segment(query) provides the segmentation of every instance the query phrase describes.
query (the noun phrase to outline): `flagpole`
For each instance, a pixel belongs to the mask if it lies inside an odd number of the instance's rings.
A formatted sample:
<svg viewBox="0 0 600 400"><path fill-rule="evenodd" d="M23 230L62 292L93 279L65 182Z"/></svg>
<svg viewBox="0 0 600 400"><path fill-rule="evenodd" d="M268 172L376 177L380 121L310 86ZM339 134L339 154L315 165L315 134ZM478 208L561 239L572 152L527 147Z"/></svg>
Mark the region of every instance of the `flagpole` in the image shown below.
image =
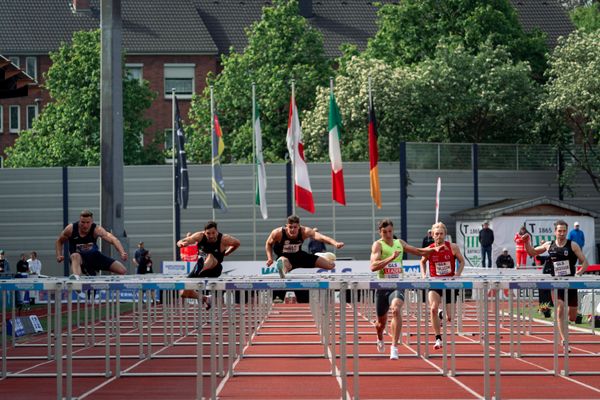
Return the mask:
<svg viewBox="0 0 600 400"><path fill-rule="evenodd" d="M214 121L214 106L213 89L213 85L210 85L210 99L211 129L211 193L212 215L212 220L215 221L215 213L213 196L215 195L214 188L213 186L215 182L214 171L214 157L213 153L214 145L214 128L215 130Z"/></svg>
<svg viewBox="0 0 600 400"><path fill-rule="evenodd" d="M440 203L441 183L441 177L438 177L437 181L436 196L436 204L435 215L435 219L434 223L438 223L439 221L439 207Z"/></svg>
<svg viewBox="0 0 600 400"><path fill-rule="evenodd" d="M296 160L295 159L295 155L298 144L295 139L293 129L293 118L291 122L292 130L292 135L293 145L292 154L290 154L290 159L292 163L292 191L293 195L292 204L292 212L295 216L296 212L296 197L295 164ZM295 80L293 79L291 80L292 96L292 111L293 109L292 119L294 116L294 114L298 112L298 109L295 98ZM299 116L296 117L299 119Z"/></svg>
<svg viewBox="0 0 600 400"><path fill-rule="evenodd" d="M177 261L177 252L175 243L176 243L178 239L176 236L176 208L178 207L177 200L176 175L176 162L175 155L176 151L175 132L175 109L176 105L175 92L177 91L173 87L171 91L172 97L172 164L172 191L173 195L172 220L172 232L173 236L172 249L173 261Z"/></svg>
<svg viewBox="0 0 600 400"><path fill-rule="evenodd" d="M252 142L253 154L252 160L253 170L253 181L254 193L253 216L253 260L256 261L256 197L258 190L258 186L256 170L257 166L256 147L256 126L255 122L256 114L256 85L253 81L252 86L252 119L251 117L252 124L253 138Z"/></svg>
<svg viewBox="0 0 600 400"><path fill-rule="evenodd" d="M334 239L336 236L336 203L334 199L333 198L333 189L332 192L332 214L333 234ZM333 94L334 86L333 77L330 77L330 92L332 96ZM337 250L334 246L334 253L337 253ZM332 178L333 176L333 171L332 173Z"/></svg>
<svg viewBox="0 0 600 400"><path fill-rule="evenodd" d="M371 204L371 209L372 225L371 223L372 231L372 236L373 242L375 239L375 233L376 235L375 226L375 216L374 199L372 199ZM368 87L369 113L372 108L372 98L371 81L371 77L369 74L368 81Z"/></svg>

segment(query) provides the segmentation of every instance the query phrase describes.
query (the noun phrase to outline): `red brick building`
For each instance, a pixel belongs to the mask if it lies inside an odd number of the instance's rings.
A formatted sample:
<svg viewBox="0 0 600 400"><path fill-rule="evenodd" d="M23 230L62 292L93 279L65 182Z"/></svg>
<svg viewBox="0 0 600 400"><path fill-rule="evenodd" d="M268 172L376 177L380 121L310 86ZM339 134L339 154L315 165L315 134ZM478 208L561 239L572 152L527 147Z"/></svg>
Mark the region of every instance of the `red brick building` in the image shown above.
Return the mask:
<svg viewBox="0 0 600 400"><path fill-rule="evenodd" d="M146 114L153 122L147 133L167 131L171 128L170 90L173 86L177 89L182 115L187 116L191 94L201 92L205 86L207 72L218 72L220 55L229 52L231 48L242 52L248 41L244 30L261 17L263 7L272 4L264 0L122 0L123 48L126 54L126 68L133 77L147 80L158 96ZM0 53L43 85L43 75L50 66L49 53L58 49L62 43L68 43L75 31L97 29L100 25L100 0L29 0L25 2L11 1L3 2L0 12ZM331 57L340 56L340 44L352 43L362 50L376 31L376 9L372 2L361 0L332 0L322 1L300 0L300 14L307 18L310 24L323 33L325 53ZM566 13L555 0L511 0L525 31L538 28L547 33L549 47L553 48L558 36L567 34L574 29ZM0 99L0 157L5 155L4 149L12 145L19 132L30 127L32 121L50 100L46 91L42 90L22 98ZM384 0L379 3L396 2Z"/></svg>

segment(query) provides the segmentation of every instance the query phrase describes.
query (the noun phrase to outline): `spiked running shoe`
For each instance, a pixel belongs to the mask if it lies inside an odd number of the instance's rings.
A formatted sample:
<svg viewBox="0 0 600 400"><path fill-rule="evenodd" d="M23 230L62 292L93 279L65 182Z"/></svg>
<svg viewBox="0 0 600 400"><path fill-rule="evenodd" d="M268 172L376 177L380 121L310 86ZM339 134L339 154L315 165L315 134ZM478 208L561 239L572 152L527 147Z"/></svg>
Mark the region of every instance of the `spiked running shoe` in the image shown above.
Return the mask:
<svg viewBox="0 0 600 400"><path fill-rule="evenodd" d="M379 353L384 353L385 351L385 344L383 340L377 340L376 346Z"/></svg>
<svg viewBox="0 0 600 400"><path fill-rule="evenodd" d="M390 359L392 360L396 360L399 358L398 349L397 347L393 346L391 346L390 355Z"/></svg>
<svg viewBox="0 0 600 400"><path fill-rule="evenodd" d="M285 278L286 274L285 273L285 267L283 259L279 258L276 262L277 271L278 271L280 278Z"/></svg>

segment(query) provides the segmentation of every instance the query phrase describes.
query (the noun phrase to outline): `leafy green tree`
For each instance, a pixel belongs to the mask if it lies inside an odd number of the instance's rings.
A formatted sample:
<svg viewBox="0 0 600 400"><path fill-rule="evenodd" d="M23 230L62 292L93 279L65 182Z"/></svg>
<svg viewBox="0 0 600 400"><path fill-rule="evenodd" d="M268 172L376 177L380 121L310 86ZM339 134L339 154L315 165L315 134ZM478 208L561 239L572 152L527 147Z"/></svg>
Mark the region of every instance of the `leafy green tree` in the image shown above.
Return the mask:
<svg viewBox="0 0 600 400"><path fill-rule="evenodd" d="M582 170L589 176L596 190L600 191L600 49L600 29L592 32L576 31L566 39L560 41L549 61L548 81L540 108L541 115L540 126L542 134L549 135L552 142L569 155L565 160L570 160L571 169Z"/></svg>
<svg viewBox="0 0 600 400"><path fill-rule="evenodd" d="M570 16L577 29L590 32L595 31L600 29L600 3L597 2L583 6L577 7L570 12Z"/></svg>
<svg viewBox="0 0 600 400"><path fill-rule="evenodd" d="M500 45L506 46L513 59L530 63L534 76L541 77L546 66L545 53L547 51L543 34L538 31L528 34L524 33L518 21L515 11L507 0L405 0L398 3L383 5L379 11L379 29L375 37L370 40L366 52L369 57L384 59L389 65L397 66L419 62L435 54L437 45L441 41L461 43L469 52L477 52L480 44L489 41L495 46Z"/></svg>
<svg viewBox="0 0 600 400"><path fill-rule="evenodd" d="M52 99L35 121L31 130L21 132L14 145L6 150L8 156L7 165L14 167L77 166L99 165L100 158L100 30L76 32L71 44L65 44L56 52L50 54L52 65L45 76L45 86ZM143 149L140 143L140 136L151 123L144 117L144 113L156 95L149 89L147 82L141 84L136 80L131 80L124 78L123 85L124 145L124 160L126 164L140 164L160 160L159 153L156 149Z"/></svg>
<svg viewBox="0 0 600 400"><path fill-rule="evenodd" d="M214 85L214 96L220 122L224 132L226 149L225 158L230 161L248 161L252 159L252 131L251 127L252 111L251 84L255 81L257 97L260 105L264 156L267 161L282 160L287 152L285 139L291 90L291 80L295 78L295 89L296 101L301 111L313 107L316 86L326 82L332 71L330 65L324 54L321 34L310 26L306 20L298 14L298 4L296 0L275 0L272 7L264 7L262 19L254 23L247 32L248 44L243 53L232 52L222 60L223 70L217 77L210 77L208 82ZM188 145L186 150L191 160L198 162L210 162L210 98L208 87L203 93L193 99L190 112L192 130L188 130Z"/></svg>
<svg viewBox="0 0 600 400"><path fill-rule="evenodd" d="M379 127L379 148L382 159L393 160L397 159L399 141L422 141L512 143L523 141L534 127L535 112L539 104L540 88L530 76L528 63L513 63L508 53L501 47L494 47L489 43L483 45L475 55L460 46L452 45L439 45L434 58L415 64L396 67L391 67L383 61L356 57L346 63L347 69L337 77L335 91L346 131L342 141L343 156L348 160L365 160L368 155L367 145L368 76L372 78L372 90ZM307 153L310 159L327 159L327 126L328 88L319 88L315 110L305 114L303 126L307 135Z"/></svg>

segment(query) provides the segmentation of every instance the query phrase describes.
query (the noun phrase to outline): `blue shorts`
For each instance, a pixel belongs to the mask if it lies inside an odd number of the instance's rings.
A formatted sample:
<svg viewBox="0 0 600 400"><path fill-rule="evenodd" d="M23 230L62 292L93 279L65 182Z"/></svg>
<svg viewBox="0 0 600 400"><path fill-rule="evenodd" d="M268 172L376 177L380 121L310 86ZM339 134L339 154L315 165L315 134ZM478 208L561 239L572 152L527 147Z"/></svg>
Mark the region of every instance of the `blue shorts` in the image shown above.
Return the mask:
<svg viewBox="0 0 600 400"><path fill-rule="evenodd" d="M376 308L377 316L379 317L387 315L392 302L396 298L404 301L404 289L388 289L384 290L376 290Z"/></svg>

